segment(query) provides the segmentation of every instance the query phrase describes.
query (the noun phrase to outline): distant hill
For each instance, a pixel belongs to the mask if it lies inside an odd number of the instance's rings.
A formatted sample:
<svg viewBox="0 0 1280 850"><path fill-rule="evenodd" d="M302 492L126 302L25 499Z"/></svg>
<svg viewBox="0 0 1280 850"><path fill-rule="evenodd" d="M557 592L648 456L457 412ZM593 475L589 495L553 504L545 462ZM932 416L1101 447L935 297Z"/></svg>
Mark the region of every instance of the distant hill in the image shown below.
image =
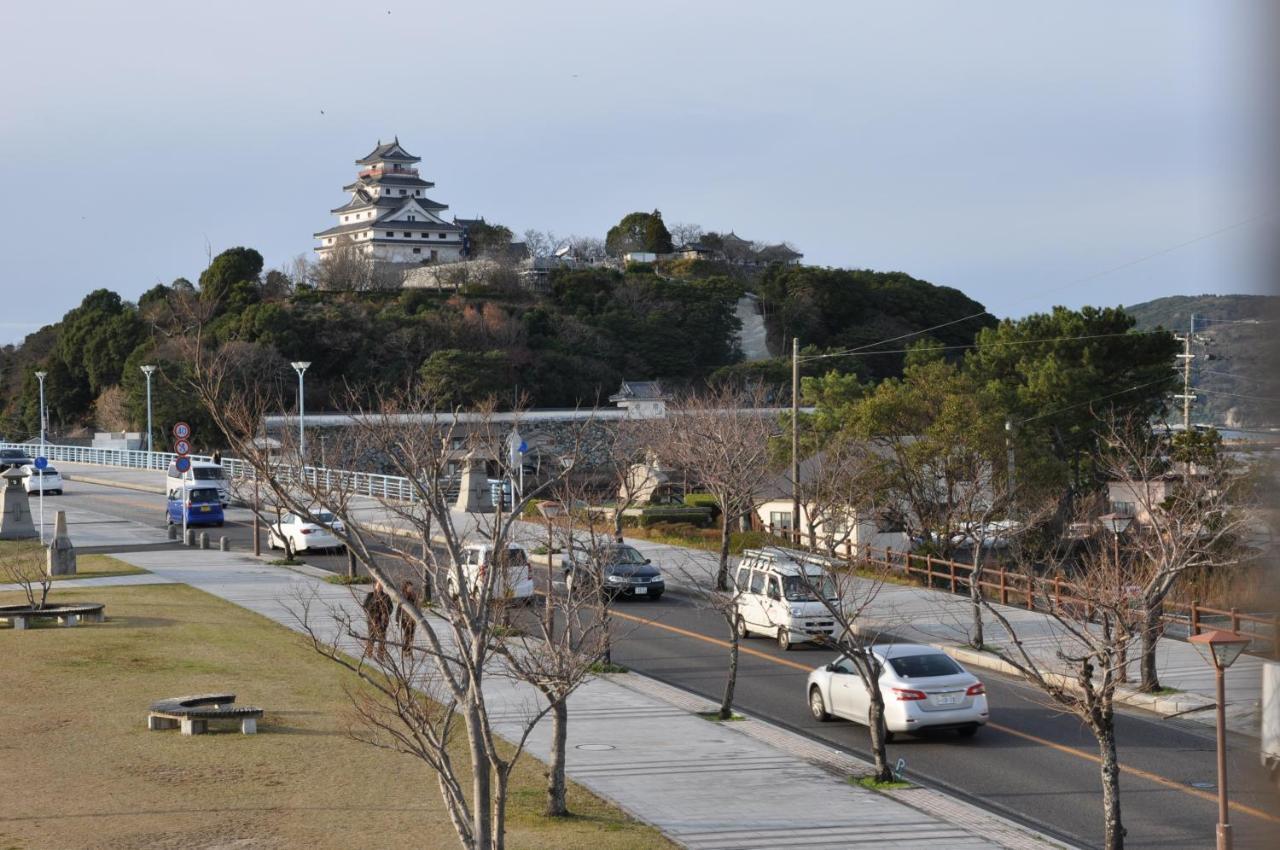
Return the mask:
<svg viewBox="0 0 1280 850"><path fill-rule="evenodd" d="M1193 347L1193 353L1200 355L1193 363L1193 384L1199 392L1193 415L1193 422L1240 428L1280 425L1279 405L1268 400L1280 398L1280 379L1275 370L1276 356L1280 351L1280 297L1253 295L1201 295L1165 297L1124 308L1137 319L1137 329L1163 328L1184 334L1189 330L1193 313L1196 320L1196 334L1207 341Z"/></svg>

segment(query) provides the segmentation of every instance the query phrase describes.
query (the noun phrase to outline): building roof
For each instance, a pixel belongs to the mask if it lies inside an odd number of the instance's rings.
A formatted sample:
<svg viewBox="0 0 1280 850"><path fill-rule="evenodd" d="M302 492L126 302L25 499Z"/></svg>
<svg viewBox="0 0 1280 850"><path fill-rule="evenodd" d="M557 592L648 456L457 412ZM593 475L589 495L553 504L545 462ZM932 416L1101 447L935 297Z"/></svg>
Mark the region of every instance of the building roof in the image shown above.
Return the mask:
<svg viewBox="0 0 1280 850"><path fill-rule="evenodd" d="M760 250L757 255L763 260L782 261L789 261L799 259L805 256L801 253L784 244L780 243L779 244L768 246Z"/></svg>
<svg viewBox="0 0 1280 850"><path fill-rule="evenodd" d="M343 191L354 191L361 187L383 184L419 188L434 188L434 183L413 175L389 173L361 176L355 181L343 187Z"/></svg>
<svg viewBox="0 0 1280 850"><path fill-rule="evenodd" d="M477 225L487 225L487 223L483 217L469 219L463 218L459 218L455 216L452 221L465 229Z"/></svg>
<svg viewBox="0 0 1280 850"><path fill-rule="evenodd" d="M408 163L421 161L421 158L408 153L399 143L397 136L391 143L379 143L372 152L360 159L356 160L357 165L368 165L383 161L404 162Z"/></svg>
<svg viewBox="0 0 1280 850"><path fill-rule="evenodd" d="M399 220L387 217L338 225L314 234L316 238L339 235L371 229L427 230L435 232L460 233L463 229L453 224L431 221L415 221Z"/></svg>
<svg viewBox="0 0 1280 850"><path fill-rule="evenodd" d="M411 196L381 195L375 198L362 190L356 192L351 200L342 206L332 209L331 213L341 213L376 208L385 210L399 208L409 201L414 201L425 210L436 211L448 209L447 205L439 203L423 196Z"/></svg>
<svg viewBox="0 0 1280 850"><path fill-rule="evenodd" d="M608 400L612 402L633 401L658 401L666 398L659 381L628 381L624 380L618 392L610 396Z"/></svg>

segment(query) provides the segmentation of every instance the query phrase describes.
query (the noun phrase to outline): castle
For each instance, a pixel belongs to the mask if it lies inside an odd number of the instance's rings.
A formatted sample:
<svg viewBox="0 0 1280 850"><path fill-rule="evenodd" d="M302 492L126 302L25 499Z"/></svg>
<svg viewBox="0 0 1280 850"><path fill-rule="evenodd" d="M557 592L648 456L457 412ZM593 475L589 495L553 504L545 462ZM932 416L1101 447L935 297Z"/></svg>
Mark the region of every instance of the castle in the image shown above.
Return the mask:
<svg viewBox="0 0 1280 850"><path fill-rule="evenodd" d="M315 250L322 260L338 251L354 250L379 263L414 264L436 262L455 262L465 258L465 227L444 220L441 215L448 207L429 198L424 193L435 185L421 178L416 164L422 160L404 150L397 138L389 143L379 143L371 153L354 162L361 167L354 182L342 188L352 195L347 203L330 211L338 218L338 224L314 235L321 243Z"/></svg>

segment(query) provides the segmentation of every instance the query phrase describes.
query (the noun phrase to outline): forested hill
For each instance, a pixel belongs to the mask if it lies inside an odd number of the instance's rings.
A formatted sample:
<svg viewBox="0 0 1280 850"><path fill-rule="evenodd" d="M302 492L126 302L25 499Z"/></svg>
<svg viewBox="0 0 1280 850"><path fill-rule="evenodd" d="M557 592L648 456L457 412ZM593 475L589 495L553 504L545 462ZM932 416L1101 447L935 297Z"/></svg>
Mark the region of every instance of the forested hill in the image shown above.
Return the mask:
<svg viewBox="0 0 1280 850"><path fill-rule="evenodd" d="M1191 316L1195 314L1197 337L1203 340L1194 346L1193 382L1198 394L1193 421L1232 427L1255 428L1280 424L1275 414L1277 405L1269 399L1280 398L1280 383L1273 368L1280 349L1276 341L1280 328L1280 297L1253 295L1181 295L1157 299L1124 308L1137 320L1138 329L1164 328L1183 334L1189 331Z"/></svg>
<svg viewBox="0 0 1280 850"><path fill-rule="evenodd" d="M957 292L900 274L788 268L773 273L731 274L731 268L630 268L625 272L597 267L554 274L544 291L529 288L511 267L465 285L456 293L417 289L364 291L326 289L278 271L265 271L258 251L241 247L222 252L195 283L182 279L150 289L135 304L102 289L87 294L82 304L15 347L0 348L0 435L24 439L38 429L38 369L48 373L45 390L50 425L57 437L85 429L136 430L145 423L145 383L140 365L158 365L153 390L156 423L202 419L191 403L185 349L173 335L190 332L190 324L174 317L201 315L201 343L259 364L264 377L291 378L290 360L309 360L305 387L309 410L331 410L349 405L352 388L370 401L382 393L415 388L427 390L441 405L471 405L492 396L507 404L517 391L535 408L602 404L624 379L659 379L672 390L702 385L711 375L738 364L736 303L746 288L759 288L771 323L780 336L798 332L805 344L838 349L873 342L982 312L983 307ZM867 359L865 375L874 378L901 371L901 353ZM947 326L943 342L968 344L982 321Z"/></svg>

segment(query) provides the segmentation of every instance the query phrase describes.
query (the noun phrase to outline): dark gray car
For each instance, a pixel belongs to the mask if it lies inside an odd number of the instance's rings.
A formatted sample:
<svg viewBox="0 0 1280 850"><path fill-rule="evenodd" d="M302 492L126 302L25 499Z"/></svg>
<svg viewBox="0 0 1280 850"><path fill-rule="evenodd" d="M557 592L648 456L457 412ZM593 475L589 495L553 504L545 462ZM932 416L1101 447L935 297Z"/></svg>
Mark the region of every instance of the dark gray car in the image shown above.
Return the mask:
<svg viewBox="0 0 1280 850"><path fill-rule="evenodd" d="M601 596L607 599L620 597L659 599L665 591L665 583L661 571L632 546L624 544L607 544L594 551L578 549L564 559L566 587L571 594L576 586L586 587L599 581ZM592 573L597 565L599 569L598 577Z"/></svg>
<svg viewBox="0 0 1280 850"><path fill-rule="evenodd" d="M12 468L20 468L33 463L33 458L29 453L20 449L7 448L9 449L0 449L0 471Z"/></svg>

